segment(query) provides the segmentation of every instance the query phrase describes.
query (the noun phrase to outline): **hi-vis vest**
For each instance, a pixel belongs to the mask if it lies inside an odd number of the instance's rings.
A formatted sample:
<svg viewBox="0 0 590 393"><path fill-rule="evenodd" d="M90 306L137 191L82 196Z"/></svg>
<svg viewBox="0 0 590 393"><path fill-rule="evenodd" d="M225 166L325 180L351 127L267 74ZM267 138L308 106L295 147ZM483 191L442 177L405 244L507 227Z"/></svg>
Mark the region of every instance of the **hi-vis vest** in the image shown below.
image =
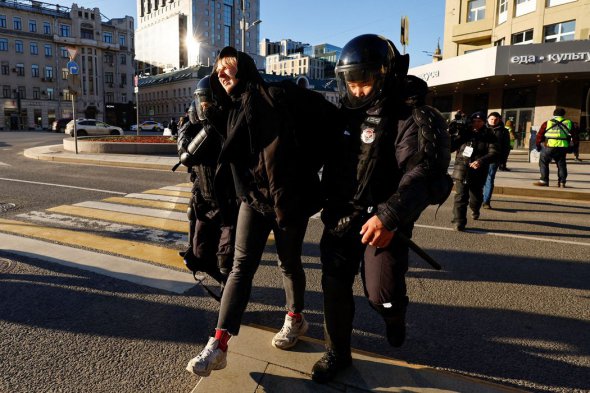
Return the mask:
<svg viewBox="0 0 590 393"><path fill-rule="evenodd" d="M547 121L546 132L544 136L547 141L547 147L569 147L570 133L572 128L572 124L571 120L565 119L560 116L556 116L552 119Z"/></svg>

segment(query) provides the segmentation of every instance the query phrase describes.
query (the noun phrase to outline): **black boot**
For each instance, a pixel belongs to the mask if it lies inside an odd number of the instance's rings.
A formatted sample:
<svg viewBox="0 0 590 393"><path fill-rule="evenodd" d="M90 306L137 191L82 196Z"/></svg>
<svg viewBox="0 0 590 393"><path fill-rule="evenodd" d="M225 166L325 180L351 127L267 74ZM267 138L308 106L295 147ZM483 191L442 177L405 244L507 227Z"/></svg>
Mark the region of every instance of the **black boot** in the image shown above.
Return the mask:
<svg viewBox="0 0 590 393"><path fill-rule="evenodd" d="M390 317L384 318L386 325L386 336L389 343L392 347L401 347L405 340L406 334L405 315L405 311L399 315Z"/></svg>
<svg viewBox="0 0 590 393"><path fill-rule="evenodd" d="M352 364L352 358L350 354L344 355L340 355L332 350L328 350L322 357L322 358L315 363L312 369L312 380L321 384L332 381L339 371L340 372Z"/></svg>

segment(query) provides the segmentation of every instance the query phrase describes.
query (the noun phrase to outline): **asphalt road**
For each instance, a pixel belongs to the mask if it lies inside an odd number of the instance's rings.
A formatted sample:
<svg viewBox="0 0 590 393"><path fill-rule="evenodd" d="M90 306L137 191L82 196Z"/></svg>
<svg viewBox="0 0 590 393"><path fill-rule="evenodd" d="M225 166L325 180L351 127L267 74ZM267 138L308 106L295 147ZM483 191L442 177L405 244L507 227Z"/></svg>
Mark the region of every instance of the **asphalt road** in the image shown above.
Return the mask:
<svg viewBox="0 0 590 393"><path fill-rule="evenodd" d="M466 233L451 231L451 201L447 201L437 212L435 207L428 208L417 223L413 239L443 265L443 271L433 271L413 253L407 278L410 300L407 341L401 349L389 349L383 335L385 328L365 300L359 279L355 285L357 310L353 343L355 348L488 380L528 391L590 392L590 204L506 197L492 201L494 210L483 210L479 222L468 221ZM35 259L0 254L0 392L189 392L197 382L183 367L201 348L215 324L217 304L198 287L186 294L178 295ZM20 213L106 197L105 192L60 187L56 184L128 193L185 182L187 176L170 172L61 164L29 160L22 156L23 148L60 143L62 135L38 132L16 133L1 132L0 143L0 203L16 205L0 214L0 218L11 218ZM278 329L282 323L284 298L273 247L266 249L244 321ZM322 323L319 251L317 246L322 228L320 221L311 220L303 253L308 282L306 318L310 321L309 336L322 339ZM38 183L22 183L5 179L25 180Z"/></svg>

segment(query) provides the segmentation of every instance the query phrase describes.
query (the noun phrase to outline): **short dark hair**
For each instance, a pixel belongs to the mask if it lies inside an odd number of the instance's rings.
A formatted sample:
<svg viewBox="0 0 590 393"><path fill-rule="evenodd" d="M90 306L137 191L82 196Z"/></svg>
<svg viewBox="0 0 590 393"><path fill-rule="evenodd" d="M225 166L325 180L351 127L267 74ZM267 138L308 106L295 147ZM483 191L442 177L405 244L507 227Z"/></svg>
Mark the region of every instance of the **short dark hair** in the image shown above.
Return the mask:
<svg viewBox="0 0 590 393"><path fill-rule="evenodd" d="M566 112L564 108L556 108L553 113L554 116L564 116Z"/></svg>

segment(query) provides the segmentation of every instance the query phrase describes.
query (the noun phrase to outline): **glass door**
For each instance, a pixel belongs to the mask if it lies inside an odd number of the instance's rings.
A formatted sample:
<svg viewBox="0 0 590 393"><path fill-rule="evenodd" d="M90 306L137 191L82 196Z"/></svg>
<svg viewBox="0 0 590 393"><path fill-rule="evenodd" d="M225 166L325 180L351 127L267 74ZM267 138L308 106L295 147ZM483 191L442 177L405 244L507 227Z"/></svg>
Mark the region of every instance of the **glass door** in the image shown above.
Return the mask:
<svg viewBox="0 0 590 393"><path fill-rule="evenodd" d="M533 122L534 110L533 108L518 108L504 111L504 119L505 123L511 122L514 130L516 139L515 144L515 149L529 148L531 132Z"/></svg>

